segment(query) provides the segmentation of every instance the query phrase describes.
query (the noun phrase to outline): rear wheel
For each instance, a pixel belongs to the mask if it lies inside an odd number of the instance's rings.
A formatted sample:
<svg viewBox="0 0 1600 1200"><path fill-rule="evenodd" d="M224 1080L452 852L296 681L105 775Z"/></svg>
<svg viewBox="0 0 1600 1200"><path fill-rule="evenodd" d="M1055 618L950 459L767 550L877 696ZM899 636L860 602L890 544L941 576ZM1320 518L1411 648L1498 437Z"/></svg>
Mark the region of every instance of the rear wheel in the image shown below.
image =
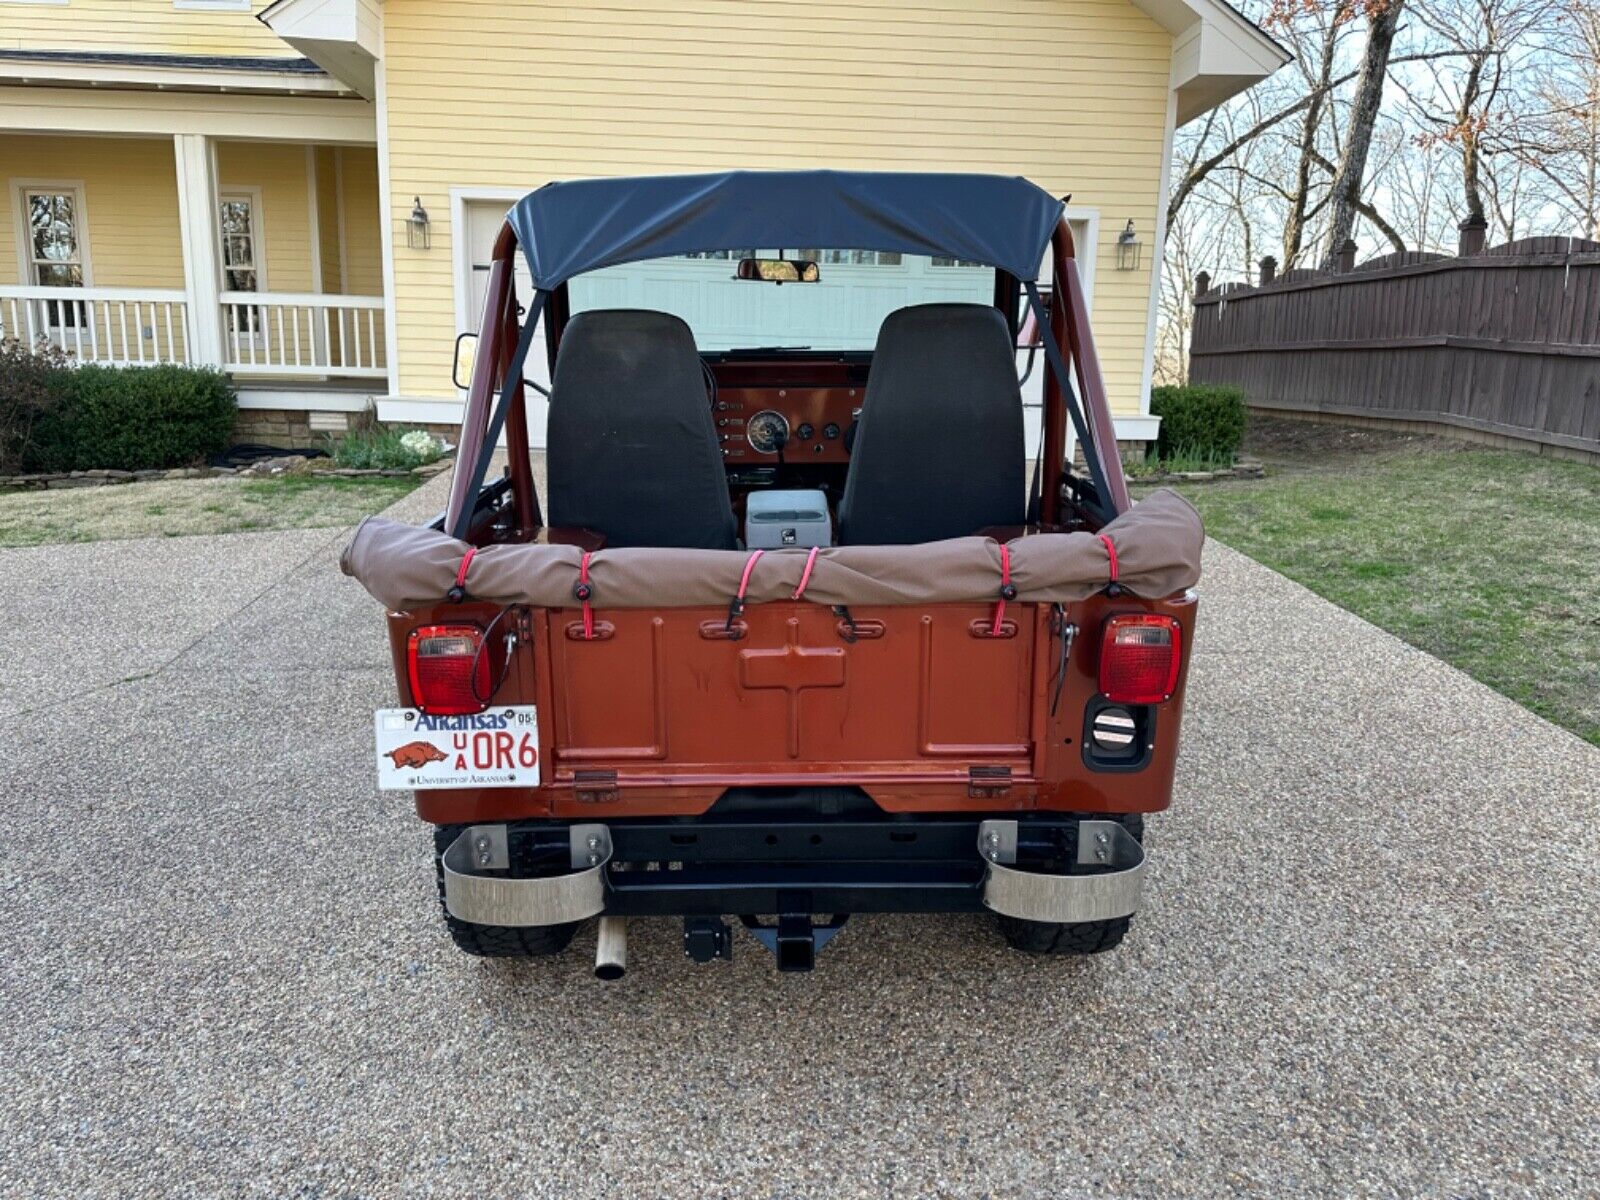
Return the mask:
<svg viewBox="0 0 1600 1200"><path fill-rule="evenodd" d="M435 826L435 847L436 880L444 919L453 941L463 951L479 957L540 957L558 954L569 945L578 927L576 922L550 926L529 926L523 927L484 925L463 921L451 915L444 905L444 876L442 862L443 853L467 826L463 825ZM538 877L538 873L529 871L513 861L510 878Z"/></svg>
<svg viewBox="0 0 1600 1200"><path fill-rule="evenodd" d="M1002 934L1012 948L1031 954L1086 955L1112 950L1121 943L1131 923L1132 915L1107 920L1075 923L1058 923L1033 921L1000 915L997 919ZM1142 814L1125 814L1115 818L1134 838L1142 843L1144 820Z"/></svg>

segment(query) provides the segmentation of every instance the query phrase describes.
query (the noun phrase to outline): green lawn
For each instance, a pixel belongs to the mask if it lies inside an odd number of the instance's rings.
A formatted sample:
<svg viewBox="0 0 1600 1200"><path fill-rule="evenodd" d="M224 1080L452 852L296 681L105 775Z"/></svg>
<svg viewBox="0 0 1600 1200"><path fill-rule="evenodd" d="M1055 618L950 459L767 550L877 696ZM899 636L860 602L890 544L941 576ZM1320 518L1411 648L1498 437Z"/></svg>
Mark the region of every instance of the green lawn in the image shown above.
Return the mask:
<svg viewBox="0 0 1600 1200"><path fill-rule="evenodd" d="M86 488L0 493L0 547L122 538L211 534L245 531L344 526L393 503L423 481L420 477L350 477L281 475L256 479L235 477L148 482Z"/></svg>
<svg viewBox="0 0 1600 1200"><path fill-rule="evenodd" d="M1267 479L1191 485L1179 488L1202 512L1209 534L1445 661L1591 742L1600 744L1600 468L1523 453L1499 451L1441 440L1280 421L1259 421L1245 447L1268 463Z"/></svg>

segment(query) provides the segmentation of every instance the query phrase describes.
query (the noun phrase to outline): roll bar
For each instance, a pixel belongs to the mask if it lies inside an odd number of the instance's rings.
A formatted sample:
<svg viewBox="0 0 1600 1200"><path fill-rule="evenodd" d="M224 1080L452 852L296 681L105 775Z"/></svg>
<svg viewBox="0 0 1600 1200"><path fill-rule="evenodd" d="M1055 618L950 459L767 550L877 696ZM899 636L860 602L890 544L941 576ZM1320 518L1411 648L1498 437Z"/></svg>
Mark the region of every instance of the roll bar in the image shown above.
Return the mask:
<svg viewBox="0 0 1600 1200"><path fill-rule="evenodd" d="M518 320L513 261L518 242L510 222L505 223L496 239L446 518L446 530L461 538L483 480L477 466L483 458L496 393L512 370L524 332ZM1068 222L1062 217L1052 235L1053 297L1049 312L1049 336L1059 354L1051 356L1072 371L1087 436L1082 449L1093 473L1105 482L1108 520L1131 506L1116 444L1115 430L1088 319L1086 298L1076 262L1074 241ZM1042 444L1043 473L1041 517L1052 524L1060 522L1069 410L1066 382L1054 368L1045 372ZM526 413L526 384L521 384L509 398L504 417L517 536L525 539L543 522L533 482Z"/></svg>

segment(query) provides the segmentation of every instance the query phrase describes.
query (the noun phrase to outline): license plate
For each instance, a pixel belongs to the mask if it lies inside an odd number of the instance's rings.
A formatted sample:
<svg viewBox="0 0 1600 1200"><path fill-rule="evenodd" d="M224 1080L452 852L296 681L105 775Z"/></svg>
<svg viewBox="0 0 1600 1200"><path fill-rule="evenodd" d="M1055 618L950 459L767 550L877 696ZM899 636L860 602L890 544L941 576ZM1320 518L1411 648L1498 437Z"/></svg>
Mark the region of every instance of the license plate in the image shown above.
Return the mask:
<svg viewBox="0 0 1600 1200"><path fill-rule="evenodd" d="M432 716L413 709L381 709L374 713L379 789L417 789L477 787L536 787L540 782L536 705L497 706L482 713L457 716Z"/></svg>

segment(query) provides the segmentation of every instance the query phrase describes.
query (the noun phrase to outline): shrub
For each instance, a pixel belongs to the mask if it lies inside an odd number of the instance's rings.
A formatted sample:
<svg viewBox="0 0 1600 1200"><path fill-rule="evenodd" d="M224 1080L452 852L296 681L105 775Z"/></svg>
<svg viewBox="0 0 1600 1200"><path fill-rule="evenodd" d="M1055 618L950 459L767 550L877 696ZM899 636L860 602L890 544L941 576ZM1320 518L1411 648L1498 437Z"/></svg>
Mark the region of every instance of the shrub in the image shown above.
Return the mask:
<svg viewBox="0 0 1600 1200"><path fill-rule="evenodd" d="M34 468L53 471L103 469L138 470L168 468L195 463L224 450L232 439L237 401L227 377L217 370L179 366L119 367L87 365L63 372L61 400L35 428L32 456Z"/></svg>
<svg viewBox="0 0 1600 1200"><path fill-rule="evenodd" d="M1245 423L1244 394L1238 387L1213 385L1159 387L1152 389L1150 411L1161 418L1156 456L1165 461L1179 456L1230 463L1241 441Z"/></svg>
<svg viewBox="0 0 1600 1200"><path fill-rule="evenodd" d="M0 338L0 473L15 473L25 470L32 459L36 428L60 402L68 360L59 348L46 343L32 349L16 337Z"/></svg>
<svg viewBox="0 0 1600 1200"><path fill-rule="evenodd" d="M408 469L434 461L440 457L444 448L438 440L423 430L405 430L389 426L351 433L333 445L331 454L338 466L356 469Z"/></svg>

